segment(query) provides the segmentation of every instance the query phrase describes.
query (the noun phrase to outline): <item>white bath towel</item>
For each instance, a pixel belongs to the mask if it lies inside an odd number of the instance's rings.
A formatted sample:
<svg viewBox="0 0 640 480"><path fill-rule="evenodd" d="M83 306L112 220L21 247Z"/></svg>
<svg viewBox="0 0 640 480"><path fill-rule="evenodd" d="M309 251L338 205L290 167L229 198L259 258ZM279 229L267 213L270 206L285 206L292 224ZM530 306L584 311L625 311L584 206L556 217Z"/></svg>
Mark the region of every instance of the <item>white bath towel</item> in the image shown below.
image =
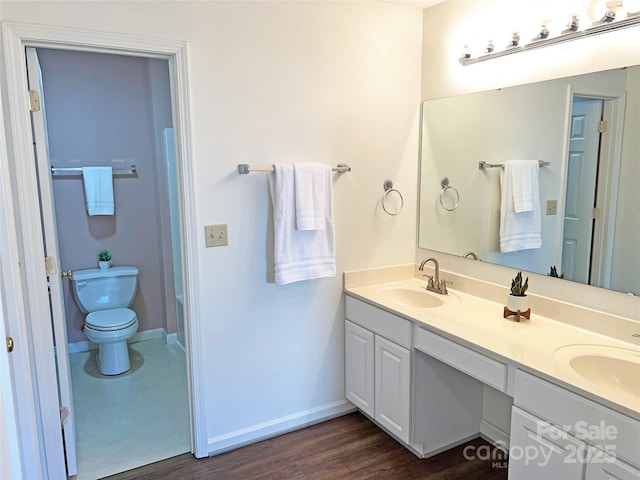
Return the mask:
<svg viewBox="0 0 640 480"><path fill-rule="evenodd" d="M275 282L280 285L304 280L335 276L336 272L335 259L335 245L333 213L332 185L325 186L325 195L324 228L320 230L296 230L294 171L293 164L277 164L274 168L274 172L270 174L270 183L273 207L274 227L274 248Z"/></svg>
<svg viewBox="0 0 640 480"><path fill-rule="evenodd" d="M296 222L296 228L299 230L321 230L325 228L326 203L327 199L325 191L332 188L332 175L331 166L317 163L294 163L295 206Z"/></svg>
<svg viewBox="0 0 640 480"><path fill-rule="evenodd" d="M82 170L87 212L90 216L99 215L114 215L114 210L113 177L112 171L112 167L83 167Z"/></svg>
<svg viewBox="0 0 640 480"><path fill-rule="evenodd" d="M500 251L504 253L515 251L541 248L542 243L541 232L541 221L539 191L539 165L537 160L507 161L501 176L500 242Z"/></svg>

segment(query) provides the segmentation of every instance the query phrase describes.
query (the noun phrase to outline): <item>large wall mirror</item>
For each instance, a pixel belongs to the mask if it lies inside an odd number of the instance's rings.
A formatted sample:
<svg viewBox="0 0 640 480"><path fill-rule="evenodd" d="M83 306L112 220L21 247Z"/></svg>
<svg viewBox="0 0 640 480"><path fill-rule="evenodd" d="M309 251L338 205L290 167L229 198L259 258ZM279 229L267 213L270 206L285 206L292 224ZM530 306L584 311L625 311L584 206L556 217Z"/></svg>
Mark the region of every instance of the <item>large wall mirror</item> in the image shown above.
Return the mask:
<svg viewBox="0 0 640 480"><path fill-rule="evenodd" d="M548 275L553 265L565 279L640 296L640 66L624 68L423 102L422 112L419 247L462 256L471 251L479 260ZM501 253L499 243L502 163L508 160L539 160L549 164L538 168L542 248ZM479 168L479 162L486 162L496 167Z"/></svg>

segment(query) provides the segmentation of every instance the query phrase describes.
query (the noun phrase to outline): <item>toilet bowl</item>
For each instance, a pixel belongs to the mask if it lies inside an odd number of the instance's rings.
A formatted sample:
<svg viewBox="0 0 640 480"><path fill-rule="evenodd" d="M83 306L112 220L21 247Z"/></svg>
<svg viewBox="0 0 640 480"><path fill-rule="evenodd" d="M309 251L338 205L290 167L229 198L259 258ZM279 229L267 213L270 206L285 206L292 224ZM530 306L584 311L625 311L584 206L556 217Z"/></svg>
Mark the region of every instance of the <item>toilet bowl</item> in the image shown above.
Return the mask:
<svg viewBox="0 0 640 480"><path fill-rule="evenodd" d="M134 267L113 267L107 270L91 269L74 271L72 279L75 298L80 310L87 315L85 319L84 333L90 341L97 344L99 350L96 358L98 369L103 375L117 375L130 370L130 361L127 342L138 330L139 324L136 313L128 307L132 304L136 294L138 269Z"/></svg>
<svg viewBox="0 0 640 480"><path fill-rule="evenodd" d="M84 330L85 334L90 341L99 345L99 350L97 358L98 369L104 375L116 375L130 370L130 358L128 352L127 342L138 330L139 325L135 311L128 308L118 308L89 313L85 319L85 325Z"/></svg>

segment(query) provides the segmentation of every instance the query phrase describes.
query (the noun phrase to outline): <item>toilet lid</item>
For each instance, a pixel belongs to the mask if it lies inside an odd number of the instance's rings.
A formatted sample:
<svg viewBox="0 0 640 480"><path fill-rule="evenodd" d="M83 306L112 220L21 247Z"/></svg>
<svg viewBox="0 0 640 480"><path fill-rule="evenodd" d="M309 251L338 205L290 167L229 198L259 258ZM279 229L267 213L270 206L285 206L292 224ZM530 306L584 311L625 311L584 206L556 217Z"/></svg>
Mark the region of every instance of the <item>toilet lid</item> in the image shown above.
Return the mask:
<svg viewBox="0 0 640 480"><path fill-rule="evenodd" d="M104 331L114 330L126 328L137 321L136 314L133 310L126 308L118 308L116 309L112 309L97 311L88 314L85 320L86 325L92 329Z"/></svg>

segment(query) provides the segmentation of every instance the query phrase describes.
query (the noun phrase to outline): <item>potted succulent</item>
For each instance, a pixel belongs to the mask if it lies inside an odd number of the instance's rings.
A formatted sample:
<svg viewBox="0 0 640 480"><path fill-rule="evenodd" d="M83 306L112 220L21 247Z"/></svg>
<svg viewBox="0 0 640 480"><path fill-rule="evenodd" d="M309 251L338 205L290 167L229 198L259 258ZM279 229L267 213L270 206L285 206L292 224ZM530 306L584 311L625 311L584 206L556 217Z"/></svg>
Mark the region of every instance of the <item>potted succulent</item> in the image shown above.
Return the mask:
<svg viewBox="0 0 640 480"><path fill-rule="evenodd" d="M110 250L108 249L103 249L98 252L98 261L100 269L106 269L110 268L112 255Z"/></svg>
<svg viewBox="0 0 640 480"><path fill-rule="evenodd" d="M523 283L522 275L522 271L519 271L516 276L512 279L510 293L507 299L507 308L514 313L524 313L529 309L528 304L528 299L526 293L528 286L528 276Z"/></svg>
<svg viewBox="0 0 640 480"><path fill-rule="evenodd" d="M550 272L546 275L548 276L556 278L564 279L564 273L558 274L557 269L558 268L554 265L550 267Z"/></svg>

